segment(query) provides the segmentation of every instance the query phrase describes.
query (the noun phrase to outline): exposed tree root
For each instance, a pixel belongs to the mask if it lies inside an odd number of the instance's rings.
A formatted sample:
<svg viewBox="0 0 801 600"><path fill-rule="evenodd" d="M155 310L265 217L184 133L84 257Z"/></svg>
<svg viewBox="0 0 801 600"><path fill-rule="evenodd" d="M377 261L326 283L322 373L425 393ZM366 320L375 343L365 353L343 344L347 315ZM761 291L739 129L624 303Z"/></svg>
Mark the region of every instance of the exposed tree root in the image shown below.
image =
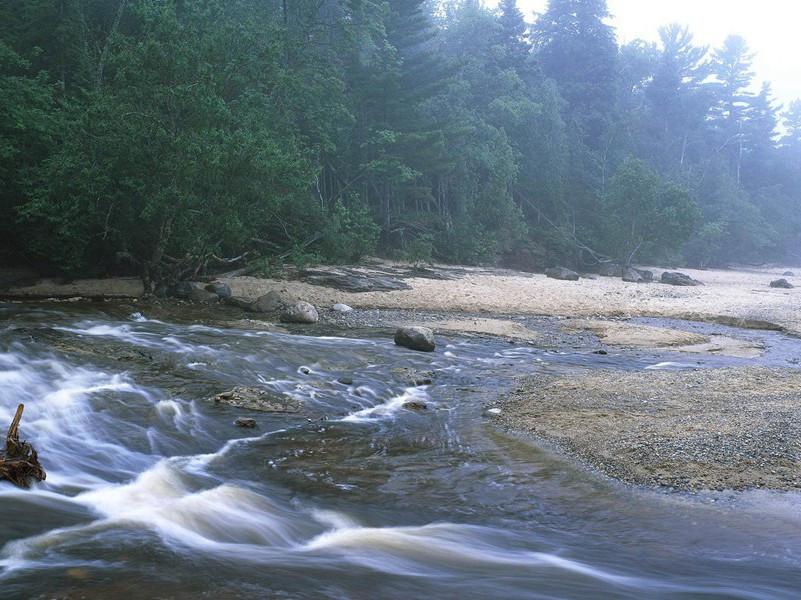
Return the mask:
<svg viewBox="0 0 801 600"><path fill-rule="evenodd" d="M8 432L5 447L0 453L0 480L7 480L23 488L29 487L31 478L40 481L46 480L46 474L39 462L37 452L27 441L20 442L18 431L24 408L24 404L20 404Z"/></svg>

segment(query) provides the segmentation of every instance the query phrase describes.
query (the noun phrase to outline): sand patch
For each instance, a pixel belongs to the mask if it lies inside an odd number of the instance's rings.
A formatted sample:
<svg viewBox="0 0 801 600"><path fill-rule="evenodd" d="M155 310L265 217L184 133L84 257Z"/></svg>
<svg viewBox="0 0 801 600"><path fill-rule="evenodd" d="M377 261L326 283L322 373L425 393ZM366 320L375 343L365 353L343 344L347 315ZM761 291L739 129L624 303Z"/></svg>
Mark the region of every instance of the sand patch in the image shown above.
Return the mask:
<svg viewBox="0 0 801 600"><path fill-rule="evenodd" d="M673 329L615 321L587 320L573 320L563 324L562 327L565 331L573 333L581 331L589 331L596 335L604 342L612 345L651 348L670 348L680 346L699 346L710 342L710 338L705 335Z"/></svg>
<svg viewBox="0 0 801 600"><path fill-rule="evenodd" d="M521 324L508 320L484 318L469 318L465 319L454 319L443 321L428 322L424 325L435 330L443 330L464 333L490 335L532 341L540 339L540 334L527 328Z"/></svg>
<svg viewBox="0 0 801 600"><path fill-rule="evenodd" d="M496 421L507 428L553 444L611 477L640 485L663 486L684 490L765 488L785 490L801 488L801 371L788 369L731 368L717 370L622 372L604 371L588 372L556 377L541 376L525 380L509 399L499 404L501 412Z"/></svg>

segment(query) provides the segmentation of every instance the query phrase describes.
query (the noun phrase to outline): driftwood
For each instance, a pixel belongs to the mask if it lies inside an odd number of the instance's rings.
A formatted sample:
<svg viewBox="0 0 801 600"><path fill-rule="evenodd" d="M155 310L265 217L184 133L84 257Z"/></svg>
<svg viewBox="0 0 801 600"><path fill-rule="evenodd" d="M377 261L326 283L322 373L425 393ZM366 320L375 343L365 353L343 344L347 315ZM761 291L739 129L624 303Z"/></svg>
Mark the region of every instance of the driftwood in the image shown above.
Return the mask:
<svg viewBox="0 0 801 600"><path fill-rule="evenodd" d="M23 488L29 487L31 478L41 482L46 479L46 474L39 462L37 452L27 441L20 442L18 431L24 408L24 404L20 404L17 409L16 414L8 431L5 447L0 453L0 480L7 480Z"/></svg>

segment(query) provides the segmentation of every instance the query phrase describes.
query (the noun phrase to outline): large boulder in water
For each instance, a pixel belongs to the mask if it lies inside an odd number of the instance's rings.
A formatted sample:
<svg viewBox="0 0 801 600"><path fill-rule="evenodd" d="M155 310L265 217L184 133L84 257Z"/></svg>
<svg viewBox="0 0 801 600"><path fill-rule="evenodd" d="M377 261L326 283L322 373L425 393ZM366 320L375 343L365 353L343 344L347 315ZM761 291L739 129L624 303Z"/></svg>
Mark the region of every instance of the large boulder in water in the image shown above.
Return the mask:
<svg viewBox="0 0 801 600"><path fill-rule="evenodd" d="M435 347L435 342L432 330L425 327L405 327L397 330L394 337L395 344L414 350L429 352L434 351Z"/></svg>
<svg viewBox="0 0 801 600"><path fill-rule="evenodd" d="M307 302L302 301L285 310L281 313L280 320L284 323L289 323L308 324L315 323L319 320L319 316L315 307Z"/></svg>
<svg viewBox="0 0 801 600"><path fill-rule="evenodd" d="M271 413L294 413L301 409L300 401L288 396L277 396L260 389L245 387L236 387L229 391L224 392L210 398L213 402L238 408Z"/></svg>
<svg viewBox="0 0 801 600"><path fill-rule="evenodd" d="M702 282L692 279L688 275L678 272L664 272L661 277L661 282L665 284L677 286L704 286Z"/></svg>
<svg viewBox="0 0 801 600"><path fill-rule="evenodd" d="M770 287L773 288L791 289L795 287L785 279L778 279L770 283Z"/></svg>
<svg viewBox="0 0 801 600"><path fill-rule="evenodd" d="M579 274L569 269L562 267L554 267L546 270L545 275L550 278L561 280L572 281L578 281L580 278Z"/></svg>

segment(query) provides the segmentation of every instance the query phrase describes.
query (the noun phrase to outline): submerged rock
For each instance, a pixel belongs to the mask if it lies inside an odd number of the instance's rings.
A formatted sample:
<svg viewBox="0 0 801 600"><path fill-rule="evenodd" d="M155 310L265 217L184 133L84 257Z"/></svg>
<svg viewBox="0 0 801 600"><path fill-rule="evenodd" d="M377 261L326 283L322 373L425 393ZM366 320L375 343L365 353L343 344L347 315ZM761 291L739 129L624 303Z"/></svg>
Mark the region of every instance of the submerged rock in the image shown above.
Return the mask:
<svg viewBox="0 0 801 600"><path fill-rule="evenodd" d="M250 429L256 428L257 424L255 418L245 417L239 417L233 422L237 427L246 428L252 428Z"/></svg>
<svg viewBox="0 0 801 600"><path fill-rule="evenodd" d="M315 307L307 302L301 301L282 312L280 318L281 322L286 323L308 324L315 323L319 320L319 316Z"/></svg>
<svg viewBox="0 0 801 600"><path fill-rule="evenodd" d="M417 401L410 401L412 402L407 402L403 404L403 408L414 411L420 411L428 409L427 404Z"/></svg>
<svg viewBox="0 0 801 600"><path fill-rule="evenodd" d="M425 327L407 327L398 329L395 334L394 339L395 344L414 350L429 352L434 351L435 347L435 342L432 330Z"/></svg>
<svg viewBox="0 0 801 600"><path fill-rule="evenodd" d="M554 267L546 270L545 275L550 278L561 280L572 281L578 281L580 278L579 274L569 269L562 267Z"/></svg>
<svg viewBox="0 0 801 600"><path fill-rule="evenodd" d="M791 289L795 287L785 279L778 279L770 283L770 287L773 288Z"/></svg>
<svg viewBox="0 0 801 600"><path fill-rule="evenodd" d="M234 407L262 412L279 413L291 413L298 412L301 407L300 402L288 396L277 396L260 389L244 387L237 387L231 390L209 398L216 403L225 404Z"/></svg>
<svg viewBox="0 0 801 600"><path fill-rule="evenodd" d="M701 282L693 279L687 275L679 272L664 272L661 277L661 282L665 284L677 286L702 286L705 285Z"/></svg>
<svg viewBox="0 0 801 600"><path fill-rule="evenodd" d="M403 367L399 367L392 370L391 374L402 382L408 385L418 386L429 385L432 383L434 375L433 371L420 371Z"/></svg>

